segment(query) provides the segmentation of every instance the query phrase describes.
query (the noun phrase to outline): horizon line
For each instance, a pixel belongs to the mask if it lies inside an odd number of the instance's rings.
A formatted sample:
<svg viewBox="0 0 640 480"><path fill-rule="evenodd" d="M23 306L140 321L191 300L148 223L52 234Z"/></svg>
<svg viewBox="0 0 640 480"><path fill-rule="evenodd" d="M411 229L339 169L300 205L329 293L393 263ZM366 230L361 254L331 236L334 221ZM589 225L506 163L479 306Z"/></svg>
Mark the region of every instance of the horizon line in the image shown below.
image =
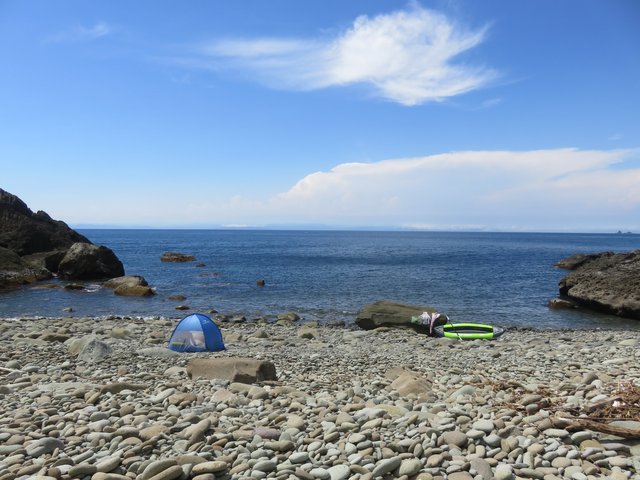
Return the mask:
<svg viewBox="0 0 640 480"><path fill-rule="evenodd" d="M546 230L524 229L476 228L440 228L426 229L397 226L342 226L320 225L269 225L259 226L255 225L237 226L227 226L223 225L211 226L151 226L147 225L71 224L71 228L79 230L151 230L168 231L172 230L215 231L297 231L356 232L360 231L373 232L457 233L507 233L530 234L591 234L614 235L639 235L640 233L627 229L620 229L574 230L556 230L550 229Z"/></svg>

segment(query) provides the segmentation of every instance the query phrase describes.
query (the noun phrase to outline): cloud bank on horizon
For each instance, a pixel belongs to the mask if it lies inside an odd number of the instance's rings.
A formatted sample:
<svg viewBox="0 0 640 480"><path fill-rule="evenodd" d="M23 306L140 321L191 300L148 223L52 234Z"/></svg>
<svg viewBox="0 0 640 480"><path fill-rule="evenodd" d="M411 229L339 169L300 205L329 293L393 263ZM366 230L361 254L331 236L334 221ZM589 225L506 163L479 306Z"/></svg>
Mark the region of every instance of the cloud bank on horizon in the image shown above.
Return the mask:
<svg viewBox="0 0 640 480"><path fill-rule="evenodd" d="M640 229L640 220L629 226L629 218L640 218L640 150L585 150L566 148L528 151L477 151L455 152L411 158L390 159L371 163L343 163L329 170L307 175L286 191L264 198L235 197L213 199L208 191L201 198L186 193L179 204L165 196L153 198L155 214L143 213L133 221L161 226L231 226L264 227L282 225L326 225L336 227L398 227L433 230L593 231L593 224L600 230ZM166 218L180 218L183 224L167 223ZM135 199L121 198L127 205ZM113 203L114 213L120 209Z"/></svg>
<svg viewBox="0 0 640 480"><path fill-rule="evenodd" d="M439 101L487 86L499 75L488 67L467 65L458 57L482 43L487 33L488 27L472 30L458 24L443 14L413 3L407 9L371 17L364 15L357 17L350 28L332 37L315 39L257 38L232 38L216 40L200 47L200 53L212 63L204 61L203 65L248 71L256 74L258 79L274 88L305 90L312 90L362 84L369 86L377 96L408 106Z"/></svg>
<svg viewBox="0 0 640 480"><path fill-rule="evenodd" d="M534 229L546 226L555 229L586 228L596 216L605 223L610 219L612 227L623 219L640 218L640 171L638 165L640 150L593 151L566 148L562 149L526 151L478 151L456 152L413 158L388 160L372 163L348 163L339 165L329 171L307 175L287 191L278 195L264 205L265 213L273 209L281 215L301 221L305 218L328 219L340 218L345 225L354 219L373 225L396 223L409 228L442 229L486 228L492 224L504 229Z"/></svg>

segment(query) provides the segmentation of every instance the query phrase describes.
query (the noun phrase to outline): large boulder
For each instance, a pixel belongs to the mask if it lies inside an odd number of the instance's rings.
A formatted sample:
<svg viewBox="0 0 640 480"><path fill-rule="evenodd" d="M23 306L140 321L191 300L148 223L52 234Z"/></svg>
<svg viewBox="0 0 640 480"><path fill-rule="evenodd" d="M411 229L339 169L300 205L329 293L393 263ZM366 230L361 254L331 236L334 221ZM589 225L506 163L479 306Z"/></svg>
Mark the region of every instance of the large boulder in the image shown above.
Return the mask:
<svg viewBox="0 0 640 480"><path fill-rule="evenodd" d="M365 306L358 312L355 323L361 328L367 330L373 329L384 326L393 327L410 327L421 332L427 333L428 326L416 324L411 321L412 317L421 315L424 311L431 314L437 311L433 307L404 304L385 300L381 300ZM443 322L449 319L446 315L441 314L440 318Z"/></svg>
<svg viewBox="0 0 640 480"><path fill-rule="evenodd" d="M629 318L640 319L640 250L626 253L618 253L606 252L598 254L574 256L561 261L556 265L571 268L572 272L559 281L559 292L562 298L568 299L583 307L606 313Z"/></svg>
<svg viewBox="0 0 640 480"><path fill-rule="evenodd" d="M196 358L191 360L187 366L187 375L191 378L196 379L200 378L207 379L225 379L234 382L250 384L265 381L273 381L277 380L276 370L274 364L270 361L251 359L253 358L233 358L225 357L223 358Z"/></svg>
<svg viewBox="0 0 640 480"><path fill-rule="evenodd" d="M32 267L49 270L50 272L57 273L60 262L64 257L67 251L66 249L64 250L57 250L46 252L38 252L21 257L23 261Z"/></svg>
<svg viewBox="0 0 640 480"><path fill-rule="evenodd" d="M104 342L96 338L92 338L82 348L77 357L79 361L83 361L89 363L96 363L101 361L108 356L112 354L113 350L111 346Z"/></svg>
<svg viewBox="0 0 640 480"><path fill-rule="evenodd" d="M66 249L76 242L91 243L88 239L72 229L65 222L53 220L47 213L42 211L34 212L18 197L0 189L0 246L11 250L22 256L38 252L45 252L60 249Z"/></svg>
<svg viewBox="0 0 640 480"><path fill-rule="evenodd" d="M75 243L69 249L60 263L58 269L58 275L64 279L94 279L120 277L124 275L124 269L122 263L117 257L112 250L104 246L98 246L86 243Z"/></svg>
<svg viewBox="0 0 640 480"><path fill-rule="evenodd" d="M132 286L122 285L114 289L114 295L133 297L146 297L153 296L157 293L149 286L141 286L143 285Z"/></svg>
<svg viewBox="0 0 640 480"><path fill-rule="evenodd" d="M103 284L103 287L113 289L115 294L121 296L147 297L155 295L155 291L150 287L144 277L137 275L130 275L110 279Z"/></svg>
<svg viewBox="0 0 640 480"><path fill-rule="evenodd" d="M120 287L135 287L140 286L147 287L148 283L144 277L137 275L128 275L126 276L112 278L104 283L103 286L106 288L116 289Z"/></svg>
<svg viewBox="0 0 640 480"><path fill-rule="evenodd" d="M49 278L53 275L44 268L33 267L28 264L19 256L14 252L6 248L0 247L0 290L34 282L35 281Z"/></svg>
<svg viewBox="0 0 640 480"><path fill-rule="evenodd" d="M385 373L385 377L393 381L387 388L389 390L394 390L404 397L414 397L425 398L430 396L432 391L432 381L427 378L421 373L405 369L401 367L395 367L390 369Z"/></svg>

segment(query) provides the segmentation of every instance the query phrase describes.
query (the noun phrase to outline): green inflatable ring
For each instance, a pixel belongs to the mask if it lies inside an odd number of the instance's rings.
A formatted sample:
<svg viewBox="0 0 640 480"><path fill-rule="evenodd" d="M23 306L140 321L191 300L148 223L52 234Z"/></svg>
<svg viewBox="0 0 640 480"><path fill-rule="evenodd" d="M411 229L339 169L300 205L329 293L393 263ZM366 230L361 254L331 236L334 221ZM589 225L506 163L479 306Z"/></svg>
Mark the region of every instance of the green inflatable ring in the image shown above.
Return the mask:
<svg viewBox="0 0 640 480"><path fill-rule="evenodd" d="M437 326L434 329L436 336L449 338L466 339L493 339L497 338L504 333L504 329L485 324L471 323L448 323L443 325Z"/></svg>

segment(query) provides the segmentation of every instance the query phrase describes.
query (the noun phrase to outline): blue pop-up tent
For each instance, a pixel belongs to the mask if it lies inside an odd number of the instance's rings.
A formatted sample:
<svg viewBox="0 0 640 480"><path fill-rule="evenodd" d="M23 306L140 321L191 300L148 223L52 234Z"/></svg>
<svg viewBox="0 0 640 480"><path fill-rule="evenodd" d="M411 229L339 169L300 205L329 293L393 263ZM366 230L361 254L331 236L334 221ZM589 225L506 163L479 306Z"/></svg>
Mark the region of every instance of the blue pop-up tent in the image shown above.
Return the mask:
<svg viewBox="0 0 640 480"><path fill-rule="evenodd" d="M219 351L225 349L221 332L218 326L207 316L202 314L196 313L184 317L178 324L174 330L170 338L168 348L175 351L182 352L192 352Z"/></svg>

